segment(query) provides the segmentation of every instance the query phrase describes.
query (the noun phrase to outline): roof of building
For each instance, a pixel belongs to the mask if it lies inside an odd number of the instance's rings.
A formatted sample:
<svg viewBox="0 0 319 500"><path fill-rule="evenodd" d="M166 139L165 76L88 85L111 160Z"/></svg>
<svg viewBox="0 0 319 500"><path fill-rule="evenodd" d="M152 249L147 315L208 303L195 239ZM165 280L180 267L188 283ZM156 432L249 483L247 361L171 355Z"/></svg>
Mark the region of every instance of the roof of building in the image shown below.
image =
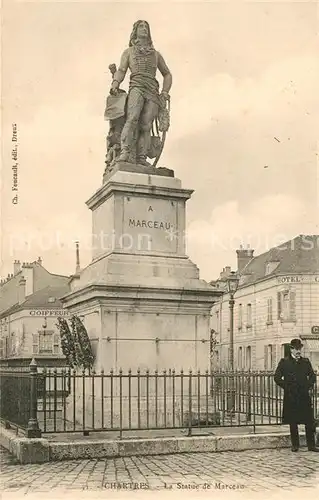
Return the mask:
<svg viewBox="0 0 319 500"><path fill-rule="evenodd" d="M3 318L16 312L21 310L28 309L36 308L55 309L59 309L64 308L60 299L61 297L70 291L68 284L66 284L61 286L55 287L48 286L26 297L26 299L22 304L17 303L12 306L0 314L0 318ZM53 301L49 300L52 298L56 299Z"/></svg>
<svg viewBox="0 0 319 500"><path fill-rule="evenodd" d="M70 291L68 284L56 287L47 286L46 288L42 289L27 297L23 304L24 308L37 307L60 308L62 307L61 297ZM54 302L48 299L55 298Z"/></svg>
<svg viewBox="0 0 319 500"><path fill-rule="evenodd" d="M70 278L70 276L54 273L52 273L45 268L39 260L34 260L36 261L28 262L23 262L19 270L16 274L11 273L5 278L1 278L0 283L0 287L4 286L8 283L14 278L23 276L23 269L28 268L40 267L44 269L47 274L53 277L56 277L68 279Z"/></svg>
<svg viewBox="0 0 319 500"><path fill-rule="evenodd" d="M258 281L264 278L281 274L311 274L319 272L319 235L300 235L276 247L272 248L268 251L251 259L241 272L241 277L240 285L246 285ZM273 267L267 270L267 263L274 263Z"/></svg>
<svg viewBox="0 0 319 500"><path fill-rule="evenodd" d="M0 313L0 319L2 319L24 308L22 306L17 303L10 307L6 310Z"/></svg>
<svg viewBox="0 0 319 500"><path fill-rule="evenodd" d="M68 276L51 273L42 265L42 260L40 257L37 261L27 262L14 261L14 274L10 274L5 280L1 280L0 293L0 317L6 316L8 310L13 311L18 307L19 284L22 277L26 280L27 299L34 295L40 293L49 287L57 289L57 294L60 287L68 287L69 278Z"/></svg>

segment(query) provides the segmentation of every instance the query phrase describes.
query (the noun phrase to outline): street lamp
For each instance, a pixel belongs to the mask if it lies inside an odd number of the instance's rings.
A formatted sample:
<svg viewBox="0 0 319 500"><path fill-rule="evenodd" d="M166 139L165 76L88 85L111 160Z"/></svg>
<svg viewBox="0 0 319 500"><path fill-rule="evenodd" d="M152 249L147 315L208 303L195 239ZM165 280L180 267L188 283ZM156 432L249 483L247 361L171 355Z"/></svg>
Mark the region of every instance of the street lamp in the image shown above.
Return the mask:
<svg viewBox="0 0 319 500"><path fill-rule="evenodd" d="M44 322L42 326L44 330L44 332L46 332L47 324L47 318L45 314L44 321Z"/></svg>
<svg viewBox="0 0 319 500"><path fill-rule="evenodd" d="M229 361L231 375L230 379L229 404L229 408L231 412L234 412L235 402L234 377L233 378L234 366L234 302L235 304L234 296L238 288L239 280L238 274L233 270L227 278L227 284L229 295L230 322L230 338Z"/></svg>
<svg viewBox="0 0 319 500"><path fill-rule="evenodd" d="M239 278L236 272L232 271L228 277L227 282L228 290L230 298L229 297L230 319L230 358L229 362L231 371L234 371L234 302L235 304L234 296L237 290L239 282Z"/></svg>

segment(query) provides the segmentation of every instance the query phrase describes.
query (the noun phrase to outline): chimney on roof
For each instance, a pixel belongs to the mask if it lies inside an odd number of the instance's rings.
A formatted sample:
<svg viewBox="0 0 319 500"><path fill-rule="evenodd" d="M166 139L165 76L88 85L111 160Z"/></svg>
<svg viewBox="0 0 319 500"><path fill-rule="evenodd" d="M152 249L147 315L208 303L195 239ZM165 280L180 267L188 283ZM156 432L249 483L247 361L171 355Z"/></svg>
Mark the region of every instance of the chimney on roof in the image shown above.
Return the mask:
<svg viewBox="0 0 319 500"><path fill-rule="evenodd" d="M76 246L76 265L75 274L79 274L81 270L80 266L80 262L79 247L79 242L77 241L75 242Z"/></svg>
<svg viewBox="0 0 319 500"><path fill-rule="evenodd" d="M252 250L248 244L246 249L245 250L241 244L240 247L237 251L236 249L237 257L237 269L240 274L241 272L248 263L253 257L254 252L253 248Z"/></svg>
<svg viewBox="0 0 319 500"><path fill-rule="evenodd" d="M21 277L19 281L18 294L18 300L19 304L21 304L25 301L26 297L26 281L24 277Z"/></svg>
<svg viewBox="0 0 319 500"><path fill-rule="evenodd" d="M19 260L15 260L14 263L13 267L14 269L14 276L18 274L19 273L21 268L21 264Z"/></svg>
<svg viewBox="0 0 319 500"><path fill-rule="evenodd" d="M231 272L231 267L229 266L225 266L227 267L223 268L222 272L220 274L220 278L218 279L223 280L224 280L228 278Z"/></svg>
<svg viewBox="0 0 319 500"><path fill-rule="evenodd" d="M37 262L41 267L42 265L42 258L39 256L37 260Z"/></svg>

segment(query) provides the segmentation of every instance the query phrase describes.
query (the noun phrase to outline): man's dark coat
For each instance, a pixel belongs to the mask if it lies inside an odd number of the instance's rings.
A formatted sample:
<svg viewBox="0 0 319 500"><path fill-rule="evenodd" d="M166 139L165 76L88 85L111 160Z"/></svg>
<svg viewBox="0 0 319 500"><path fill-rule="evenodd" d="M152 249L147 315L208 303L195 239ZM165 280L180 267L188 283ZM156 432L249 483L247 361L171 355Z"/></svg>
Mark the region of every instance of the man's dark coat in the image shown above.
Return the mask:
<svg viewBox="0 0 319 500"><path fill-rule="evenodd" d="M282 420L284 424L288 424L292 423L299 424L304 424L313 422L313 411L311 399L308 389L312 388L316 380L316 376L314 372L311 364L308 358L301 358L297 361L291 355L280 360L274 376L274 380L277 385L284 389L283 407Z"/></svg>

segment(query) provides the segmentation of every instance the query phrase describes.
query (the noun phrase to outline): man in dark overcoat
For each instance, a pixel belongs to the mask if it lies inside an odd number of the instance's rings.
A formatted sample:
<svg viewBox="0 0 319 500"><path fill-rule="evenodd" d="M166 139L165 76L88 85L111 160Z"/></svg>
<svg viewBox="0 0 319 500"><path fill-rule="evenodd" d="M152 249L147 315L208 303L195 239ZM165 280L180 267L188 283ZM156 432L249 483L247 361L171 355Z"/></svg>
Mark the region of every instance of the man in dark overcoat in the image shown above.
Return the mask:
<svg viewBox="0 0 319 500"><path fill-rule="evenodd" d="M301 356L301 350L303 346L300 339L293 339L290 344L290 355L281 359L275 372L274 379L275 383L284 390L283 406L282 423L290 425L290 432L292 448L294 452L298 451L300 445L299 441L298 424L305 424L305 429L307 446L309 451L319 452L319 448L316 448L315 441L315 430L314 417L311 397L309 392L313 387L316 381L316 376L309 359Z"/></svg>

